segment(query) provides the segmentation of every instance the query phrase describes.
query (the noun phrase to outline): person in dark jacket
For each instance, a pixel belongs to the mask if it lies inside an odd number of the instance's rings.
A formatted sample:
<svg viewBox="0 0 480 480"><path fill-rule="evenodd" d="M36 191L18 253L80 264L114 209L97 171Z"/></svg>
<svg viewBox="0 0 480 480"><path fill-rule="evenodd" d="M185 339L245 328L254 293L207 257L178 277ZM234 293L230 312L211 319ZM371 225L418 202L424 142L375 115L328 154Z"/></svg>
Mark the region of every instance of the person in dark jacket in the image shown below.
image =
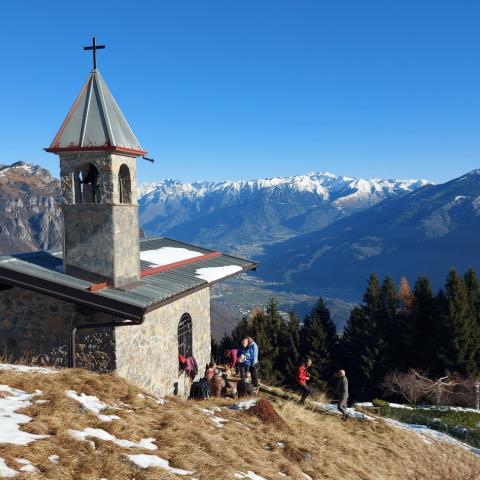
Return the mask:
<svg viewBox="0 0 480 480"><path fill-rule="evenodd" d="M297 386L301 393L301 398L298 404L303 405L305 401L310 394L310 389L307 384L310 380L310 375L307 370L312 366L312 361L308 356L303 363L298 367L296 377L296 382Z"/></svg>
<svg viewBox="0 0 480 480"><path fill-rule="evenodd" d="M338 380L337 383L338 407L339 410L343 415L344 420L346 420L350 417L348 413L347 407L347 403L349 394L348 389L348 380L346 376L345 370L338 370L337 375Z"/></svg>

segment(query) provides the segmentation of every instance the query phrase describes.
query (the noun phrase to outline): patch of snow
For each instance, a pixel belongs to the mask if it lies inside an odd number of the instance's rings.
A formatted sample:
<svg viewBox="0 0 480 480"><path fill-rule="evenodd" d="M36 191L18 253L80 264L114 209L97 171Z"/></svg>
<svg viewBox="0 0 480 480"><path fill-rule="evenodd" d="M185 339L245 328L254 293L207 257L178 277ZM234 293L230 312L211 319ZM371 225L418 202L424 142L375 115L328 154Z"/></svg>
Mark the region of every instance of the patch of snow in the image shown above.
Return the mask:
<svg viewBox="0 0 480 480"><path fill-rule="evenodd" d="M161 266L197 257L203 255L203 253L179 247L162 247L158 249L143 251L140 252L140 259L156 266Z"/></svg>
<svg viewBox="0 0 480 480"><path fill-rule="evenodd" d="M59 458L61 458L57 455L50 455L48 458L49 461L56 464L59 462Z"/></svg>
<svg viewBox="0 0 480 480"><path fill-rule="evenodd" d="M85 441L87 437L99 439L105 441L110 441L119 446L125 448L140 448L148 450L156 450L157 446L153 443L155 439L153 438L142 439L138 442L134 442L124 439L120 439L102 429L92 428L86 428L82 431L70 429L67 431L71 437L80 441Z"/></svg>
<svg viewBox="0 0 480 480"><path fill-rule="evenodd" d="M388 418L384 418L385 423L389 424L395 427L405 430L411 431L425 438L426 437L427 442L432 443L428 440L433 440L441 442L455 445L468 450L477 455L480 455L480 449L473 447L442 432L437 431L428 427L422 425L412 424L403 423L393 419Z"/></svg>
<svg viewBox="0 0 480 480"><path fill-rule="evenodd" d="M321 409L334 414L343 415L338 409L337 405L317 402L311 402L316 406ZM347 408L348 412L351 417L356 419L374 421L374 418L363 413L357 411L353 408Z"/></svg>
<svg viewBox="0 0 480 480"><path fill-rule="evenodd" d="M33 394L28 394L21 390L14 389L6 385L0 385L0 392L4 392L10 395L5 397L0 397L0 443L6 443L18 445L26 445L39 439L47 438L49 435L37 435L26 432L20 430L19 425L29 423L32 419L27 416L15 412L18 410L32 405L32 398L43 393L38 390Z"/></svg>
<svg viewBox="0 0 480 480"><path fill-rule="evenodd" d="M0 370L13 371L19 373L30 373L51 374L58 373L58 370L48 368L32 366L21 365L9 364L0 364Z"/></svg>
<svg viewBox="0 0 480 480"><path fill-rule="evenodd" d="M307 474L303 472L302 473L303 477L308 480L313 480L312 477Z"/></svg>
<svg viewBox="0 0 480 480"><path fill-rule="evenodd" d="M49 400L38 400L33 403L40 405L44 404L49 403Z"/></svg>
<svg viewBox="0 0 480 480"><path fill-rule="evenodd" d="M215 408L210 410L209 409L203 408L197 406L198 409L204 413L210 418L217 428L221 428L223 427L225 422L228 422L228 420L221 417L215 416L215 412L220 410L221 411L222 410L217 407L213 407Z"/></svg>
<svg viewBox="0 0 480 480"><path fill-rule="evenodd" d="M140 393L138 393L137 396L143 399L147 398L144 396L146 395L144 395Z"/></svg>
<svg viewBox="0 0 480 480"><path fill-rule="evenodd" d="M3 478L11 478L16 476L18 472L12 469L7 466L4 459L0 457L0 477Z"/></svg>
<svg viewBox="0 0 480 480"><path fill-rule="evenodd" d="M246 473L240 472L242 471L238 471L234 473L235 478L246 478L252 480L266 480L265 478L258 475L251 471L247 471Z"/></svg>
<svg viewBox="0 0 480 480"><path fill-rule="evenodd" d="M76 401L82 405L82 406L96 415L98 419L104 422L109 422L120 419L120 417L116 415L106 415L99 413L103 410L107 408L115 408L115 407L102 402L95 396L85 395L87 394L82 393L79 395L73 390L66 391L66 396Z"/></svg>
<svg viewBox="0 0 480 480"><path fill-rule="evenodd" d="M248 410L254 406L257 402L257 400L246 400L248 401L244 401L238 402L229 406L230 409L237 410Z"/></svg>
<svg viewBox="0 0 480 480"><path fill-rule="evenodd" d="M286 474L282 472L278 472L278 475L282 477L286 477L287 475Z"/></svg>
<svg viewBox="0 0 480 480"><path fill-rule="evenodd" d="M151 467L155 467L163 469L168 471L171 473L179 475L190 475L194 472L185 470L172 467L169 465L169 461L159 457L155 455L138 454L136 455L126 455L129 460L133 463L140 468L145 469Z"/></svg>
<svg viewBox="0 0 480 480"><path fill-rule="evenodd" d="M195 271L195 276L210 283L242 271L242 267L234 265L227 265L229 266L215 267L210 267L200 268Z"/></svg>
<svg viewBox="0 0 480 480"><path fill-rule="evenodd" d="M21 471L32 473L36 473L40 471L29 461L29 460L21 458L15 458L16 462L23 466L20 468L20 472Z"/></svg>
<svg viewBox="0 0 480 480"><path fill-rule="evenodd" d="M153 400L155 402L160 405L164 405L167 401L164 399L159 397L155 397L148 395L146 398Z"/></svg>

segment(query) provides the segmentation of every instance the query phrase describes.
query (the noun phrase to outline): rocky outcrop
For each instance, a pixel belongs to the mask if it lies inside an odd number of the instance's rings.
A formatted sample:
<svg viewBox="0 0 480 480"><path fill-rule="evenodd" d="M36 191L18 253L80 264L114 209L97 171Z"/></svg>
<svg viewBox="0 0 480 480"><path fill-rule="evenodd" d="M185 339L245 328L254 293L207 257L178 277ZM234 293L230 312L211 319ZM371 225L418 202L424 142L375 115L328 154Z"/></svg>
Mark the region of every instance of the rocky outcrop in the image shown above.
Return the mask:
<svg viewBox="0 0 480 480"><path fill-rule="evenodd" d="M60 203L60 183L44 168L21 162L6 166L0 166L0 204L2 211L0 223L0 254L5 254L48 249L61 246L62 232L62 227Z"/></svg>

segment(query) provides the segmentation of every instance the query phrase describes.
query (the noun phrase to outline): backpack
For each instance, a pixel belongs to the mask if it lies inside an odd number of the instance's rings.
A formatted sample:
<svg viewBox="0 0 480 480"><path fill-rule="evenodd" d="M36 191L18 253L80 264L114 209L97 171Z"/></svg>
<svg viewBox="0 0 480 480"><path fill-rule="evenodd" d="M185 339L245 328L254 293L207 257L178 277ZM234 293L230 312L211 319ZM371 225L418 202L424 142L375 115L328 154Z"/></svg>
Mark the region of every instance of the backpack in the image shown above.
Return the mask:
<svg viewBox="0 0 480 480"><path fill-rule="evenodd" d="M208 380L205 377L200 380L192 383L190 395L190 399L195 399L204 400L209 398L210 394L210 389Z"/></svg>

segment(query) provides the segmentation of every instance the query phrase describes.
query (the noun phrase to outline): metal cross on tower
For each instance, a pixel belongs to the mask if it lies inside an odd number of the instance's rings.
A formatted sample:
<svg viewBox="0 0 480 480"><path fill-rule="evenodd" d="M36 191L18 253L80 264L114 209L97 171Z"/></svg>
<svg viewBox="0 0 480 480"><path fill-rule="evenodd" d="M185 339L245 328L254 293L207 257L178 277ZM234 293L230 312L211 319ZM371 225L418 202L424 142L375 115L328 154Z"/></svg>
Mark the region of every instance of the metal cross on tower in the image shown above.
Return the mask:
<svg viewBox="0 0 480 480"><path fill-rule="evenodd" d="M93 56L93 69L96 69L96 50L99 49L104 49L105 47L105 45L96 45L96 39L94 36L92 40L92 44L93 45L84 47L84 50L92 50Z"/></svg>

